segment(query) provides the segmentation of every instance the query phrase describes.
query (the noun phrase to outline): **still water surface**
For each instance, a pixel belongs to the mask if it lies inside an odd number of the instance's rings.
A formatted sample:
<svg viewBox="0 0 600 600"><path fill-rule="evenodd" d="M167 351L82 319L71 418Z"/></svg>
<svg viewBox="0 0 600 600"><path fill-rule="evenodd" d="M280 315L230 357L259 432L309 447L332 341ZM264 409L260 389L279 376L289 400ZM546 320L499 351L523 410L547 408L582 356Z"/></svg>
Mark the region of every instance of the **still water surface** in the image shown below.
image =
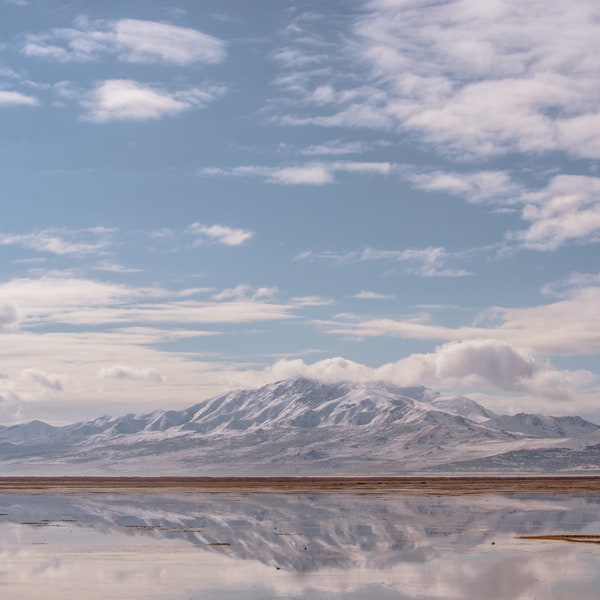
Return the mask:
<svg viewBox="0 0 600 600"><path fill-rule="evenodd" d="M524 539L518 536L553 534L600 534L600 498L596 496L529 495L429 496L394 494L323 493L311 494L181 492L138 493L0 494L0 597L13 600L180 599L363 599L536 599L598 599L600 587L600 544Z"/></svg>

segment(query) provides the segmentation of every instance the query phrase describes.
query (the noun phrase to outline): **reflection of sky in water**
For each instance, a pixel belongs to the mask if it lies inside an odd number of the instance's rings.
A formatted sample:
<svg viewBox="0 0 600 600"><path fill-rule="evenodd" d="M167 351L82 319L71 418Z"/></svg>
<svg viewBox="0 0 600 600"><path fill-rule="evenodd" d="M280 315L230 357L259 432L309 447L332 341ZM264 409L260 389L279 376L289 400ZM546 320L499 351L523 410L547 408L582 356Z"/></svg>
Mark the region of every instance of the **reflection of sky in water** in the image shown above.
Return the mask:
<svg viewBox="0 0 600 600"><path fill-rule="evenodd" d="M549 533L600 533L600 504L597 498L476 496L472 497L363 496L352 494L157 494L0 495L0 592L2 598L59 600L110 598L145 599L322 598L424 599L457 598L499 599L560 598L597 599L600 586L600 545L524 540L516 536Z"/></svg>

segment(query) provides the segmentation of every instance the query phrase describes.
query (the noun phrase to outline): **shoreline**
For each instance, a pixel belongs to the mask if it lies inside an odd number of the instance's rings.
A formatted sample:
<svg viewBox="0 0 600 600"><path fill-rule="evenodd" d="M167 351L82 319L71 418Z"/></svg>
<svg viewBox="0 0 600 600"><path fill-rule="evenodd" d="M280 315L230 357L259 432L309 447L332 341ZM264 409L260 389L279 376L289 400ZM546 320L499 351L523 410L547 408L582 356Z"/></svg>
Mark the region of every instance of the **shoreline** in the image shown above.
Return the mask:
<svg viewBox="0 0 600 600"><path fill-rule="evenodd" d="M173 491L200 492L307 493L319 492L388 493L427 495L462 495L496 493L501 494L529 493L542 494L600 494L600 476L513 476L482 476L391 476L305 477L104 477L86 477L74 476L56 477L12 476L0 477L0 493L29 492L41 493L45 492L68 493L87 492L91 493Z"/></svg>

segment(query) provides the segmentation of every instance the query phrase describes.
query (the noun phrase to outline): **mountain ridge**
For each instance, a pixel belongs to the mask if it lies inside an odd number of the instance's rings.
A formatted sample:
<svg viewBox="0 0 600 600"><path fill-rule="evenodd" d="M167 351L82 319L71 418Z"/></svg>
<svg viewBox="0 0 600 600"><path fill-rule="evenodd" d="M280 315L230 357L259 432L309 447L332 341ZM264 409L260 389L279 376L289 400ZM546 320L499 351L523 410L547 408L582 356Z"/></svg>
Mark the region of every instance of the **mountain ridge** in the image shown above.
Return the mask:
<svg viewBox="0 0 600 600"><path fill-rule="evenodd" d="M57 428L39 421L0 428L0 469L4 474L28 472L78 474L84 469L109 473L238 474L397 474L426 471L456 472L462 464L469 473L481 466L483 472L512 469L550 472L583 469L600 471L595 445L600 443L600 426L578 417L553 417L532 414L498 415L467 397L443 395L425 386L401 387L386 381L329 383L301 377L271 383L254 390L234 390L203 401L182 410L157 410L141 415L105 416ZM553 465L551 450L560 446L560 462ZM510 455L519 457L511 464Z"/></svg>

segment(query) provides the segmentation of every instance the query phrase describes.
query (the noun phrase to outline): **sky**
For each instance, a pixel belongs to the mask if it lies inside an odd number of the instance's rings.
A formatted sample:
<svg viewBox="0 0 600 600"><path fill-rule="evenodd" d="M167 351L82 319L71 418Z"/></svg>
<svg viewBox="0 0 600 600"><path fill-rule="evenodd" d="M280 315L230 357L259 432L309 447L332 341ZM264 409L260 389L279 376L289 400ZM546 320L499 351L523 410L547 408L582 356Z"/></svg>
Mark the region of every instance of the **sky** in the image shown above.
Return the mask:
<svg viewBox="0 0 600 600"><path fill-rule="evenodd" d="M0 424L40 419L57 424L96 417L183 408L225 391L303 375L329 381L389 380L400 385L425 385L445 393L464 394L501 413L580 414L600 423L600 6L596 0L562 2L501 0L295 0L104 0L0 0L0 175Z"/></svg>

